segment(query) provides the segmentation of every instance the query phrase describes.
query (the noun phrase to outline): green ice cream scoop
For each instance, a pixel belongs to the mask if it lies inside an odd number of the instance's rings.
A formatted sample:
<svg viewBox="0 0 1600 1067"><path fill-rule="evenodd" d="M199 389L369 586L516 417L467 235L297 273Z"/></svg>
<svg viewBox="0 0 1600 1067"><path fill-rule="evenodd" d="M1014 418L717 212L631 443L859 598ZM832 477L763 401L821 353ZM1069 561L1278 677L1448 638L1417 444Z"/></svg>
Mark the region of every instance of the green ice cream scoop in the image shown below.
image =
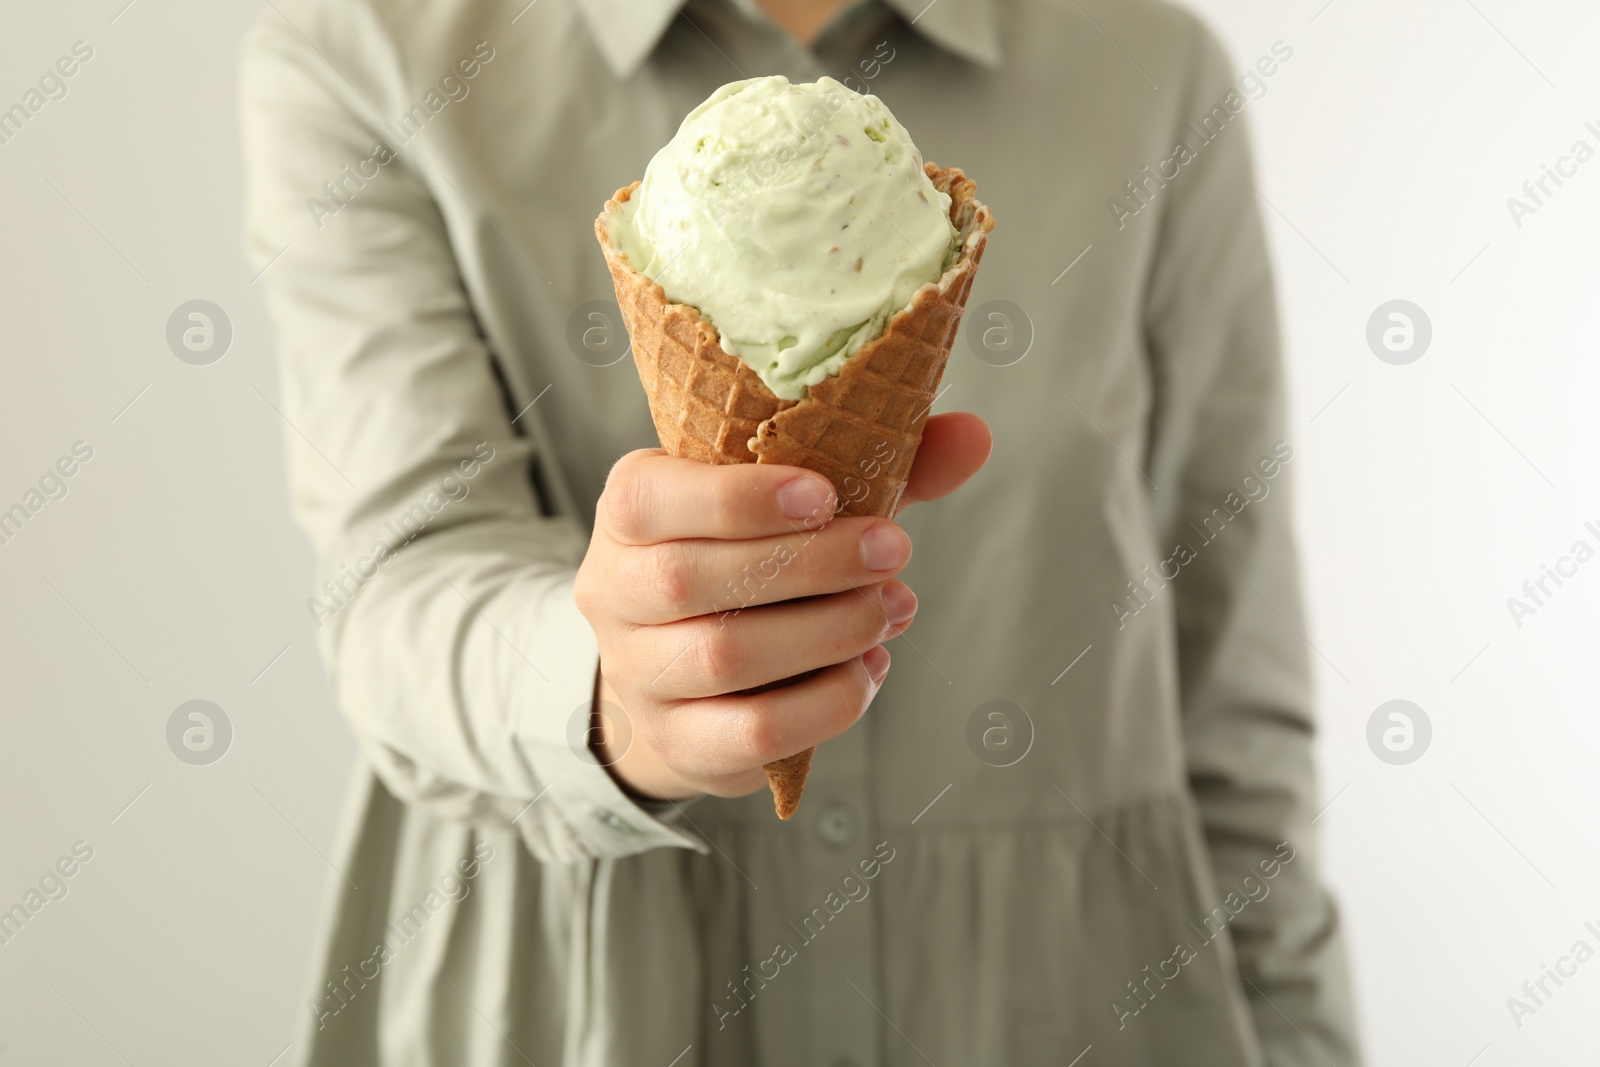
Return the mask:
<svg viewBox="0 0 1600 1067"><path fill-rule="evenodd" d="M908 133L876 96L857 94L831 78L796 85L776 75L726 84L686 117L674 138L652 158L638 192L621 207L612 236L632 265L662 286L669 301L693 306L717 328L723 349L747 363L779 398L797 400L883 331L921 285L937 281L956 256L956 232L949 219L950 198L932 185Z"/></svg>

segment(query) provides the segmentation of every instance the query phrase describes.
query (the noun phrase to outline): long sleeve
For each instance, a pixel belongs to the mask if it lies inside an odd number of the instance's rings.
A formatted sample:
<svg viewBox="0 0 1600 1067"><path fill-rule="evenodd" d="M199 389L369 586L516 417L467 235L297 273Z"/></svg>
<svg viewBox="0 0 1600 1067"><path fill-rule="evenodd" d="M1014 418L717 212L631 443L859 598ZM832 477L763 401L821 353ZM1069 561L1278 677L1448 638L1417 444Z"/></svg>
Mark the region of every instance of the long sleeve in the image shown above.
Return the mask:
<svg viewBox="0 0 1600 1067"><path fill-rule="evenodd" d="M531 440L515 429L507 397L461 279L444 221L417 160L387 147L374 101L403 65L383 48L384 35L363 6L289 3L270 10L247 43L240 76L247 183L246 242L279 331L281 391L293 512L314 543L321 573L308 606L340 705L374 770L397 797L450 818L513 822L535 857L558 862L624 855L662 846L705 847L631 803L601 766L582 756L598 655L593 633L574 605L571 586L588 537L569 500L541 499L530 472L540 458Z"/></svg>
<svg viewBox="0 0 1600 1067"><path fill-rule="evenodd" d="M1288 493L1295 444L1285 426L1285 400L1273 287L1251 175L1251 153L1238 97L1227 58L1204 31L1194 70L1178 132L1192 151L1166 189L1159 248L1149 281L1146 326L1156 384L1149 466L1176 596L1186 768L1200 810L1218 895L1264 884L1270 895L1243 910L1231 927L1243 988L1270 1065L1355 1064L1357 1055L1338 913L1318 879L1312 823L1316 808L1309 664Z"/></svg>

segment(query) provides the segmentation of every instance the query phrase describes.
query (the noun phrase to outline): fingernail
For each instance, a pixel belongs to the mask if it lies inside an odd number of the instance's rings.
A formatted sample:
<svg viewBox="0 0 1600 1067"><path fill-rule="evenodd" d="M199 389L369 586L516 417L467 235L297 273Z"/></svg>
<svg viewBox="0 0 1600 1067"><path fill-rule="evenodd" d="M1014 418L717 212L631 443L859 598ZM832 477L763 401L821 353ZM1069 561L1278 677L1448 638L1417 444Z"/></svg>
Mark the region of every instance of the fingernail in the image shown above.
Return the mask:
<svg viewBox="0 0 1600 1067"><path fill-rule="evenodd" d="M872 527L863 534L861 541L861 552L863 563L869 570L878 571L892 570L903 566L911 556L911 543L904 531L892 523L880 523Z"/></svg>
<svg viewBox="0 0 1600 1067"><path fill-rule="evenodd" d="M882 594L883 608L890 624L897 627L909 622L916 613L918 602L917 598L911 589L903 583L894 582L887 585Z"/></svg>
<svg viewBox="0 0 1600 1067"><path fill-rule="evenodd" d="M880 683L888 672L891 660L890 654L881 646L877 646L863 654L863 662L874 684Z"/></svg>
<svg viewBox="0 0 1600 1067"><path fill-rule="evenodd" d="M833 514L835 496L832 486L820 477L799 477L785 483L778 489L777 498L780 509L787 518L798 520L814 519L825 520Z"/></svg>

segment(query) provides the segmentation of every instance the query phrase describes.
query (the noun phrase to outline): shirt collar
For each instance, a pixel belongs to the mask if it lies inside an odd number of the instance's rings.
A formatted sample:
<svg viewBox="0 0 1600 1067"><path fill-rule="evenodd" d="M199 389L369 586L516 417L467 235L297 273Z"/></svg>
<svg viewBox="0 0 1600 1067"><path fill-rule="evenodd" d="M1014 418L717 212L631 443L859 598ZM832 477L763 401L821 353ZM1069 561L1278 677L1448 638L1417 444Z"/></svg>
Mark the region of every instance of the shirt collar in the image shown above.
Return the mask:
<svg viewBox="0 0 1600 1067"><path fill-rule="evenodd" d="M628 78L654 48L681 6L679 0L577 0L575 5L586 23L592 37L605 59L619 79Z"/></svg>
<svg viewBox="0 0 1600 1067"><path fill-rule="evenodd" d="M619 78L628 78L654 49L685 0L576 0L576 5L603 56ZM922 35L947 50L987 67L997 66L1001 60L998 20L993 0L883 0Z"/></svg>
<svg viewBox="0 0 1600 1067"><path fill-rule="evenodd" d="M1002 59L997 10L993 0L886 0L887 6L902 15L913 28L944 49L987 67L997 67Z"/></svg>

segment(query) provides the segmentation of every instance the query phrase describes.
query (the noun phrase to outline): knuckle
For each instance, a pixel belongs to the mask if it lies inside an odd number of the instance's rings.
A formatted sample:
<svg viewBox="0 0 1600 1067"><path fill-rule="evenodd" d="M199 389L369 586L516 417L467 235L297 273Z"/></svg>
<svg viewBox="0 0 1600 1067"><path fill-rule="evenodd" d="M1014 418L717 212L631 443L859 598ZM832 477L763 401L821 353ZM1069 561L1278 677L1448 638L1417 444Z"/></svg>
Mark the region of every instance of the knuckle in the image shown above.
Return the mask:
<svg viewBox="0 0 1600 1067"><path fill-rule="evenodd" d="M742 644L733 630L717 625L698 626L695 642L694 658L697 671L703 679L719 691L726 686L731 686L739 668L743 652Z"/></svg>
<svg viewBox="0 0 1600 1067"><path fill-rule="evenodd" d="M786 542L788 549L787 557L792 568L793 580L799 588L809 590L821 588L828 584L830 567L826 560L829 553L824 550L830 542L822 539L833 531L823 531L812 536Z"/></svg>
<svg viewBox="0 0 1600 1067"><path fill-rule="evenodd" d="M602 495L601 509L607 529L615 539L630 542L638 540L644 532L644 521L646 489L640 469L640 453L631 453L616 462L609 475Z"/></svg>
<svg viewBox="0 0 1600 1067"><path fill-rule="evenodd" d="M812 661L818 667L841 664L860 654L884 638L892 630L874 595L859 589L846 589L842 591L812 597L807 606L811 613L805 638Z"/></svg>
<svg viewBox="0 0 1600 1067"><path fill-rule="evenodd" d="M597 602L594 594L592 573L588 565L579 567L574 580L573 591L574 601L580 612L587 619L593 619L596 614Z"/></svg>
<svg viewBox="0 0 1600 1067"><path fill-rule="evenodd" d="M582 615L592 623L615 614L615 600L606 593L606 570L590 555L579 566L574 579L573 594L575 603Z"/></svg>
<svg viewBox="0 0 1600 1067"><path fill-rule="evenodd" d="M852 517L835 520L822 529L799 538L794 548L794 563L796 578L808 589L838 589L858 578L861 569L859 544L864 526L862 520Z"/></svg>
<svg viewBox="0 0 1600 1067"><path fill-rule="evenodd" d="M695 607L691 602L696 584L693 564L681 547L673 543L643 549L641 554L642 584L659 608L678 616L696 614Z"/></svg>
<svg viewBox="0 0 1600 1067"><path fill-rule="evenodd" d="M857 597L859 604L852 607L852 618L846 626L841 628L846 634L837 651L846 655L858 655L887 638L894 629L887 619L882 609L876 603Z"/></svg>
<svg viewBox="0 0 1600 1067"><path fill-rule="evenodd" d="M836 737L848 730L864 713L870 688L864 671L840 671L826 683L812 689L803 709L778 706L784 702L782 692L751 697L740 706L738 736L734 742L752 764L765 764L791 755L802 747ZM803 719L807 728L797 731L794 726Z"/></svg>
<svg viewBox="0 0 1600 1067"><path fill-rule="evenodd" d="M750 762L756 765L762 765L789 754L786 750L787 731L782 726L772 701L757 698L749 702L746 712L740 717L743 725L740 743Z"/></svg>
<svg viewBox="0 0 1600 1067"><path fill-rule="evenodd" d="M669 767L678 770L684 765L684 744L680 737L680 732L667 727L663 715L645 714L636 717L634 721L635 739L644 743Z"/></svg>
<svg viewBox="0 0 1600 1067"><path fill-rule="evenodd" d="M870 691L870 681L865 671L857 664L854 669L842 671L836 685L830 687L824 710L823 722L829 739L848 730L864 713Z"/></svg>

